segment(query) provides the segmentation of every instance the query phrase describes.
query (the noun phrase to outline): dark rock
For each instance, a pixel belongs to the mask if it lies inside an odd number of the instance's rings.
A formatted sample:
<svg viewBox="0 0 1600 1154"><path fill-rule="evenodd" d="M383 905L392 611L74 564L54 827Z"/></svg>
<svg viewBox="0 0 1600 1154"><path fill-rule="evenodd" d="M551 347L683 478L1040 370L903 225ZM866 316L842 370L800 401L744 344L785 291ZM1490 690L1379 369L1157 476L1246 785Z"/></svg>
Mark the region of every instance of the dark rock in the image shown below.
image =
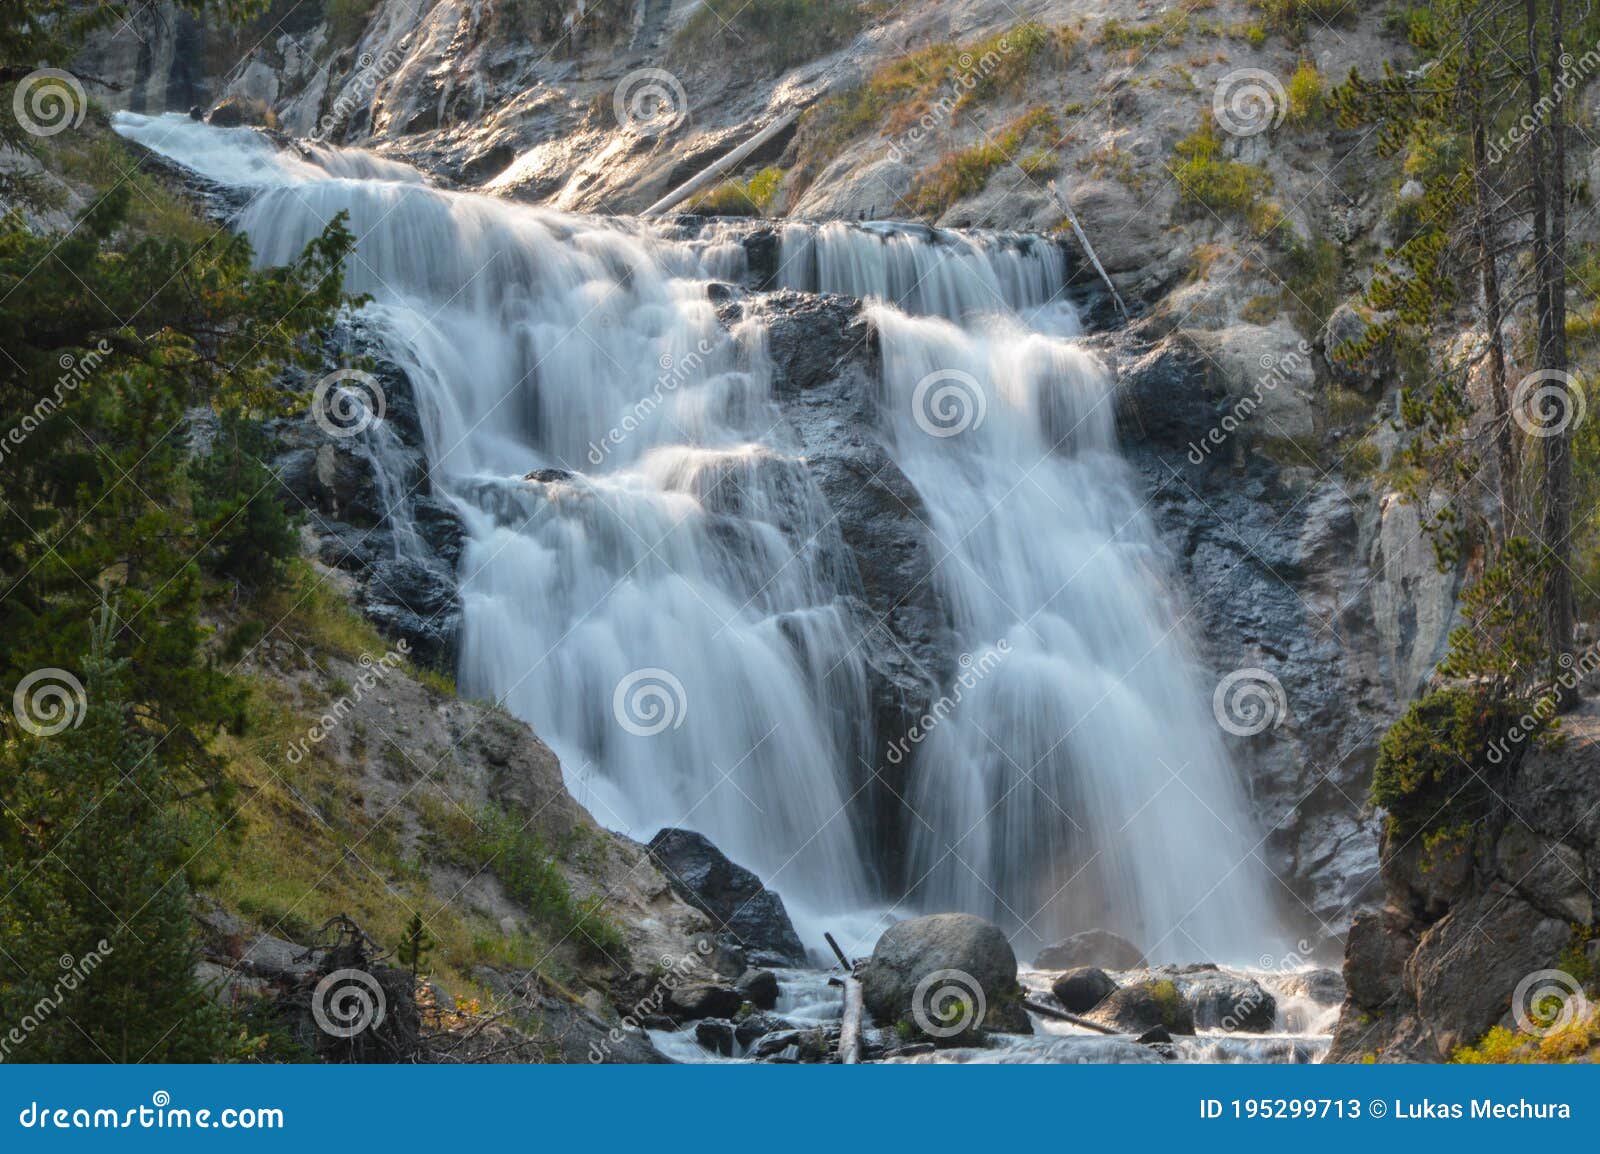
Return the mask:
<svg viewBox="0 0 1600 1154"><path fill-rule="evenodd" d="M1113 970L1126 970L1143 968L1146 964L1143 952L1126 939L1108 931L1096 929L1080 932L1040 951L1034 962L1034 968L1042 970L1065 970L1088 966L1095 966Z"/></svg>
<svg viewBox="0 0 1600 1154"><path fill-rule="evenodd" d="M1207 433L1218 424L1219 405L1227 394L1203 348L1185 332L1175 332L1150 345L1129 341L1120 347L1113 343L1109 348L1117 364L1116 408L1118 428L1124 439L1139 441L1185 458L1193 445L1199 445L1201 457L1211 455L1205 452Z"/></svg>
<svg viewBox="0 0 1600 1154"><path fill-rule="evenodd" d="M721 1018L732 1019L744 1002L742 995L732 988L708 983L689 983L673 989L669 994L664 1009L674 1019L684 1022L710 1018Z"/></svg>
<svg viewBox="0 0 1600 1154"><path fill-rule="evenodd" d="M271 110L263 101L243 96L226 96L213 106L205 120L215 127L266 126L271 123Z"/></svg>
<svg viewBox="0 0 1600 1154"><path fill-rule="evenodd" d="M795 1029L767 1035L756 1042L749 1052L752 1057L771 1061L820 1062L830 1058L837 1043L840 1028L833 1026L807 1029Z"/></svg>
<svg viewBox="0 0 1600 1154"><path fill-rule="evenodd" d="M1156 1026L1142 1033L1136 1040L1140 1044L1170 1044L1174 1041L1171 1032L1163 1026Z"/></svg>
<svg viewBox="0 0 1600 1154"><path fill-rule="evenodd" d="M681 898L710 916L740 941L751 963L787 966L804 964L806 954L778 894L765 888L755 874L731 861L704 836L689 830L661 829L647 847L652 859Z"/></svg>
<svg viewBox="0 0 1600 1154"><path fill-rule="evenodd" d="M1092 1009L1117 988L1116 982L1100 968L1085 966L1067 971L1052 984L1052 993L1065 1009L1074 1013L1082 1014Z"/></svg>
<svg viewBox="0 0 1600 1154"><path fill-rule="evenodd" d="M559 468L540 468L527 473L523 479L547 484L570 480L574 476L571 471Z"/></svg>
<svg viewBox="0 0 1600 1154"><path fill-rule="evenodd" d="M780 992L779 980L770 970L760 969L752 969L743 974L735 983L735 987L752 1005L762 1010L770 1010L776 1006Z"/></svg>
<svg viewBox="0 0 1600 1154"><path fill-rule="evenodd" d="M1275 997L1253 979L1220 973L1178 980L1179 988L1192 1008L1195 1025L1202 1028L1216 1028L1231 1032L1266 1033L1274 1030L1277 1008Z"/></svg>
<svg viewBox="0 0 1600 1154"><path fill-rule="evenodd" d="M1196 1032L1193 1011L1172 979L1137 982L1118 988L1086 1016L1118 1031L1138 1035L1160 1026L1173 1034L1192 1035Z"/></svg>
<svg viewBox="0 0 1600 1154"><path fill-rule="evenodd" d="M1022 1005L1015 956L1002 930L974 915L950 913L915 918L895 924L880 937L869 960L859 970L866 1007L878 1024L910 1023L919 1032L952 1044L970 1041L984 1031L1031 1033L1031 1026Z"/></svg>
<svg viewBox="0 0 1600 1154"><path fill-rule="evenodd" d="M759 1038L791 1028L786 1020L776 1015L757 1011L740 1018L735 1024L735 1040L741 1048L750 1048Z"/></svg>
<svg viewBox="0 0 1600 1154"><path fill-rule="evenodd" d="M706 1019L696 1022L694 1029L696 1041L702 1048L725 1057L733 1057L735 1050L735 1028L732 1022L720 1019Z"/></svg>

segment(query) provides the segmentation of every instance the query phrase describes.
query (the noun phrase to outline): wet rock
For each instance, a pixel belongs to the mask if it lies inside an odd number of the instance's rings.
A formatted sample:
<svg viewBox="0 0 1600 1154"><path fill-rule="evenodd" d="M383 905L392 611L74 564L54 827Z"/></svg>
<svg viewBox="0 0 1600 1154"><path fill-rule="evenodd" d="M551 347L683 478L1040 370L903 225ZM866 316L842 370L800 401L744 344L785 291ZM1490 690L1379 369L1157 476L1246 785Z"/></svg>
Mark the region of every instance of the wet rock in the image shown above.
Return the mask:
<svg viewBox="0 0 1600 1154"><path fill-rule="evenodd" d="M574 476L571 471L558 468L541 468L529 472L525 475L524 480L548 484L570 480Z"/></svg>
<svg viewBox="0 0 1600 1154"><path fill-rule="evenodd" d="M720 1019L705 1019L695 1023L694 1034L697 1042L702 1048L725 1057L733 1057L735 1050L735 1028L732 1022Z"/></svg>
<svg viewBox="0 0 1600 1154"><path fill-rule="evenodd" d="M1277 1008L1275 997L1254 979L1219 972L1179 980L1180 989L1192 1008L1195 1025L1201 1028L1216 1028L1231 1032L1266 1033L1274 1030Z"/></svg>
<svg viewBox="0 0 1600 1154"><path fill-rule="evenodd" d="M1138 1035L1160 1026L1175 1035L1193 1035L1195 1031L1194 1013L1175 983L1170 978L1137 982L1118 988L1086 1016L1117 1031Z"/></svg>
<svg viewBox="0 0 1600 1154"><path fill-rule="evenodd" d="M1288 974L1277 981L1280 992L1284 996L1305 998L1321 1005L1333 1005L1342 1002L1347 993L1344 977L1338 969L1320 968Z"/></svg>
<svg viewBox="0 0 1600 1154"><path fill-rule="evenodd" d="M806 1062L820 1062L828 1059L837 1043L839 1028L834 1026L782 1031L762 1037L751 1048L750 1055L755 1058L773 1061Z"/></svg>
<svg viewBox="0 0 1600 1154"><path fill-rule="evenodd" d="M1067 971L1052 984L1052 993L1065 1009L1074 1013L1082 1014L1094 1008L1117 988L1116 982L1099 967L1085 966Z"/></svg>
<svg viewBox="0 0 1600 1154"><path fill-rule="evenodd" d="M735 983L735 987L752 1005L762 1010L770 1010L776 1006L780 992L778 978L768 969L753 969L745 972Z"/></svg>
<svg viewBox="0 0 1600 1154"><path fill-rule="evenodd" d="M943 1040L969 1042L985 1030L1028 1034L1032 1030L1022 1006L1015 954L1001 929L975 915L951 913L909 919L890 927L877 941L871 957L859 970L867 1010L879 1024L909 1023L923 1034L962 1025L956 1034L933 1034Z"/></svg>
<svg viewBox="0 0 1600 1154"><path fill-rule="evenodd" d="M755 874L731 861L705 837L697 832L668 828L657 833L648 846L650 857L685 901L702 910L741 942L748 961L759 964L789 966L804 964L805 952L779 895L765 888Z"/></svg>
<svg viewBox="0 0 1600 1154"><path fill-rule="evenodd" d="M773 1013L755 1012L740 1018L735 1022L735 1039L740 1048L748 1048L760 1038L789 1029L789 1022Z"/></svg>
<svg viewBox="0 0 1600 1154"><path fill-rule="evenodd" d="M1040 951L1034 962L1034 968L1044 970L1065 970L1088 966L1095 966L1113 970L1126 970L1143 968L1146 964L1143 952L1126 939L1109 931L1095 929L1078 933Z"/></svg>

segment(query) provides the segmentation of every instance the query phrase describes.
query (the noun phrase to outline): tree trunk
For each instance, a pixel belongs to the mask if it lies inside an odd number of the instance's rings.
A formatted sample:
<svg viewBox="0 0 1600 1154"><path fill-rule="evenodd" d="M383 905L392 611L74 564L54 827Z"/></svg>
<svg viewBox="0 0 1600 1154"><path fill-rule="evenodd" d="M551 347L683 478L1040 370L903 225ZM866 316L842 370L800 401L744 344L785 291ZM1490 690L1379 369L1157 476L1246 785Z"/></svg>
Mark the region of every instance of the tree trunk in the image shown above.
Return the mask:
<svg viewBox="0 0 1600 1154"><path fill-rule="evenodd" d="M1563 54L1564 0L1551 0L1550 11L1549 135L1551 140L1548 191L1550 210L1550 232L1541 282L1549 321L1542 329L1541 368L1551 374L1546 383L1560 403L1544 421L1543 494L1543 538L1546 548L1545 615L1549 637L1552 680L1561 676L1571 659L1574 611L1571 569L1568 561L1571 514L1571 424L1575 413L1570 393L1565 332L1565 303L1566 211L1564 91L1560 71Z"/></svg>
<svg viewBox="0 0 1600 1154"><path fill-rule="evenodd" d="M1467 67L1463 74L1471 133L1475 214L1474 229L1480 256L1480 273L1488 354L1489 386L1495 444L1499 474L1500 538L1502 542L1515 534L1519 515L1520 462L1517 443L1513 431L1507 387L1503 327L1503 308L1495 250L1498 226L1490 187L1477 41L1477 11L1467 12L1465 40Z"/></svg>

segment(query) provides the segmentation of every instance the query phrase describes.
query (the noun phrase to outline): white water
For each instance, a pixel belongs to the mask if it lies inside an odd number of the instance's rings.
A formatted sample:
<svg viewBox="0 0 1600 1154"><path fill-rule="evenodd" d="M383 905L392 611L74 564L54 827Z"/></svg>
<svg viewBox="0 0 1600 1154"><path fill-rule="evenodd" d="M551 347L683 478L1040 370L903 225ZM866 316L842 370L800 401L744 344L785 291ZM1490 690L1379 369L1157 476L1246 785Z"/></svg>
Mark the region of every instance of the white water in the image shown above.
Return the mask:
<svg viewBox="0 0 1600 1154"><path fill-rule="evenodd" d="M846 916L885 901L871 889L857 794L868 709L860 630L841 598L857 588L852 563L773 403L764 331L756 321L722 329L704 283L743 270L743 255L723 235L697 246L664 241L637 224L586 219L428 187L410 170L359 152L278 153L253 133L122 114L118 130L220 182L256 191L240 220L264 264L288 261L340 210L360 238L349 287L373 295L369 317L415 386L435 481L461 508L470 539L459 572L465 603L459 679L465 693L502 699L560 754L571 791L604 823L645 839L665 824L698 828L781 892L809 944ZM957 908L986 913L1016 931L1019 955L1069 931L1103 925L1135 937L1155 959L1252 956L1267 944L1273 919L1241 796L1190 666L1155 540L1116 451L1106 371L1074 344L1060 251L1043 243L827 226L784 233L787 282L881 299L871 310L884 350L884 442L929 505L939 585L964 652L1002 656L914 754L907 825L917 890L895 912ZM526 481L539 468L570 473Z"/></svg>

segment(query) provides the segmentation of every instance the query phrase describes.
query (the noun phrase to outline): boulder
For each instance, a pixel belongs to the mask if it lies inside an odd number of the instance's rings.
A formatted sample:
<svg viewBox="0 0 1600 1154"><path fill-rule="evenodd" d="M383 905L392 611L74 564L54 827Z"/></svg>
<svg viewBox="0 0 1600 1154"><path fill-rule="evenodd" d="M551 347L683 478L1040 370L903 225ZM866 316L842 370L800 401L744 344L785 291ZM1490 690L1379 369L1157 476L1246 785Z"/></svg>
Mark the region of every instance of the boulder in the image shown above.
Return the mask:
<svg viewBox="0 0 1600 1154"><path fill-rule="evenodd" d="M735 988L753 1005L760 1010L771 1010L776 1006L780 992L780 987L777 977L768 969L752 969L745 972L735 983Z"/></svg>
<svg viewBox="0 0 1600 1154"><path fill-rule="evenodd" d="M737 991L729 987L697 982L679 986L671 991L664 1007L665 1012L676 1021L685 1022L711 1018L733 1018L745 1000Z"/></svg>
<svg viewBox="0 0 1600 1154"><path fill-rule="evenodd" d="M906 1022L919 1032L950 1043L970 1042L984 1031L1031 1033L1017 978L1017 963L1009 941L997 926L971 914L947 913L910 919L890 927L879 939L869 960L859 969L866 1007L880 1025Z"/></svg>
<svg viewBox="0 0 1600 1154"><path fill-rule="evenodd" d="M735 1049L735 1028L732 1022L722 1019L704 1019L697 1022L694 1028L694 1032L697 1043L703 1048L713 1053L726 1057L732 1057Z"/></svg>
<svg viewBox="0 0 1600 1154"><path fill-rule="evenodd" d="M1216 972L1179 981L1179 987L1192 1009L1195 1024L1199 1027L1220 1029L1231 1032L1268 1033L1274 1028L1277 1010L1276 999L1259 982L1247 977Z"/></svg>
<svg viewBox="0 0 1600 1154"><path fill-rule="evenodd" d="M1332 377L1340 385L1367 394L1379 393L1386 381L1393 378L1395 371L1393 342L1379 340L1374 347L1358 355L1354 347L1366 338L1373 324L1381 318L1346 302L1339 305L1328 319L1321 336L1322 351Z"/></svg>
<svg viewBox="0 0 1600 1154"><path fill-rule="evenodd" d="M1196 1032L1193 1011L1172 979L1143 980L1121 987L1113 992L1086 1016L1119 1032L1142 1035L1160 1026L1174 1035L1192 1035Z"/></svg>
<svg viewBox="0 0 1600 1154"><path fill-rule="evenodd" d="M1096 929L1080 932L1040 951L1034 962L1034 968L1042 970L1065 970L1088 966L1096 966L1111 970L1126 970L1144 968L1146 963L1143 953L1128 940L1112 932Z"/></svg>
<svg viewBox="0 0 1600 1154"><path fill-rule="evenodd" d="M758 964L788 966L804 964L806 954L779 895L765 888L754 873L732 862L704 836L691 830L661 829L648 845L650 857L682 899L704 912L742 942L747 960Z"/></svg>
<svg viewBox="0 0 1600 1154"><path fill-rule="evenodd" d="M1052 984L1052 993L1065 1009L1074 1013L1082 1014L1091 1010L1117 989L1117 983L1101 968L1090 966L1083 966L1067 971Z"/></svg>

